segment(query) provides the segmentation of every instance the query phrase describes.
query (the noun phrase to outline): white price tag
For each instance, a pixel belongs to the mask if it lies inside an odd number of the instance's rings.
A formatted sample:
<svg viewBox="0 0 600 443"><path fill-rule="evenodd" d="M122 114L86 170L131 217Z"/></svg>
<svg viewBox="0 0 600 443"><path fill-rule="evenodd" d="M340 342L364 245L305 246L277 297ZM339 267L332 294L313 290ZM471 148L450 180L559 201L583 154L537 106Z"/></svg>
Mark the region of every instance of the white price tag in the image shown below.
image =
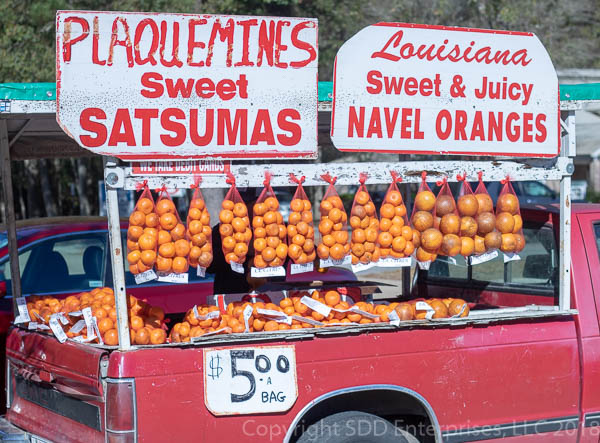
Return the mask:
<svg viewBox="0 0 600 443"><path fill-rule="evenodd" d="M412 257L395 258L393 257L387 257L385 258L380 258L376 265L379 267L410 267L412 264Z"/></svg>
<svg viewBox="0 0 600 443"><path fill-rule="evenodd" d="M473 265L480 264L494 259L499 256L498 255L498 250L494 250L479 255L475 255L470 257L470 261L471 265Z"/></svg>
<svg viewBox="0 0 600 443"><path fill-rule="evenodd" d="M158 281L182 284L187 284L188 282L188 274L189 273L186 272L182 273L177 273L159 274L158 279Z"/></svg>
<svg viewBox="0 0 600 443"><path fill-rule="evenodd" d="M418 265L421 270L429 270L431 263L431 261L427 261L423 262L417 261Z"/></svg>
<svg viewBox="0 0 600 443"><path fill-rule="evenodd" d="M448 256L447 255L447 259L448 263L450 263L454 265L458 264L457 263L456 259L454 257Z"/></svg>
<svg viewBox="0 0 600 443"><path fill-rule="evenodd" d="M435 312L433 309L432 311L428 311L425 316L425 317L427 320L431 320L435 314Z"/></svg>
<svg viewBox="0 0 600 443"><path fill-rule="evenodd" d="M197 266L197 276L200 277L204 278L206 275L206 268L199 266Z"/></svg>
<svg viewBox="0 0 600 443"><path fill-rule="evenodd" d="M416 301L415 308L417 310L422 310L435 312L433 308L427 303L423 301L418 301L417 303Z"/></svg>
<svg viewBox="0 0 600 443"><path fill-rule="evenodd" d="M240 264L235 262L231 262L230 265L232 270L237 273L243 274L245 273L243 264Z"/></svg>
<svg viewBox="0 0 600 443"><path fill-rule="evenodd" d="M278 322L279 323L284 323L290 325L292 324L292 317L289 316L282 312L273 310L263 309L258 308L257 311L259 314L270 317L274 317L274 321Z"/></svg>
<svg viewBox="0 0 600 443"><path fill-rule="evenodd" d="M295 316L291 316L291 319L296 320L302 323L305 323L310 324L314 326L323 326L323 323L314 319L309 317L305 317L297 316L293 315Z"/></svg>
<svg viewBox="0 0 600 443"><path fill-rule="evenodd" d="M276 267L269 267L261 268L251 267L251 275L253 278L270 277L276 277L285 276L285 268L282 266L278 266Z"/></svg>
<svg viewBox="0 0 600 443"><path fill-rule="evenodd" d="M303 296L300 301L311 309L326 317L330 314L332 308L316 300L306 296Z"/></svg>
<svg viewBox="0 0 600 443"><path fill-rule="evenodd" d="M57 318L53 316L52 315L49 321L49 325L54 334L60 343L64 343L67 339L67 337L64 331Z"/></svg>
<svg viewBox="0 0 600 443"><path fill-rule="evenodd" d="M521 260L521 257L516 253L504 253L504 263Z"/></svg>
<svg viewBox="0 0 600 443"><path fill-rule="evenodd" d="M250 317L251 317L253 312L253 308L251 305L247 305L244 309L243 312L243 316L245 328L245 332L249 332L249 325L248 321Z"/></svg>
<svg viewBox="0 0 600 443"><path fill-rule="evenodd" d="M389 314L388 312L388 316L390 323L391 324L395 326L399 326L400 322L400 319L396 311L394 310L392 310Z"/></svg>
<svg viewBox="0 0 600 443"><path fill-rule="evenodd" d="M351 266L353 273L357 273L363 271L365 271L377 265L375 264L377 263L369 263L367 264L359 263L355 265L353 263Z"/></svg>
<svg viewBox="0 0 600 443"><path fill-rule="evenodd" d="M355 306L353 306L347 310L346 311L346 312L350 312L357 313L365 317L369 318L374 319L379 317L379 315L367 312L360 309ZM337 310L340 312L342 311Z"/></svg>
<svg viewBox="0 0 600 443"><path fill-rule="evenodd" d="M145 272L135 275L135 280L136 284L140 284L157 279L157 275L152 269Z"/></svg>
<svg viewBox="0 0 600 443"><path fill-rule="evenodd" d="M100 332L99 329L96 317L93 317L93 321L94 329L100 345L104 345L104 343ZM86 338L91 339L90 335Z"/></svg>
<svg viewBox="0 0 600 443"><path fill-rule="evenodd" d="M297 387L295 349L291 346L269 347L268 346L228 349L204 349L203 356L204 370L205 402L207 408L215 415L230 415L283 412L289 410L294 404L298 396Z"/></svg>
<svg viewBox="0 0 600 443"><path fill-rule="evenodd" d="M66 316L65 313L61 312L58 312L57 315L57 317L62 324L62 325L66 325L69 324L69 321Z"/></svg>
<svg viewBox="0 0 600 443"><path fill-rule="evenodd" d="M352 256L348 255L343 258L344 259L339 260L335 260L330 258L325 260L320 259L320 266L321 268L325 268L335 266L340 266L347 265L351 264L351 257Z"/></svg>
<svg viewBox="0 0 600 443"><path fill-rule="evenodd" d="M72 326L69 331L71 333L76 334L82 331L86 324L85 320L80 320Z"/></svg>
<svg viewBox="0 0 600 443"><path fill-rule="evenodd" d="M38 329L39 324L36 322L29 322L28 326L28 330L34 330Z"/></svg>
<svg viewBox="0 0 600 443"><path fill-rule="evenodd" d="M290 267L290 274L293 275L303 273L312 272L314 269L314 265L313 261L308 263L302 264L296 264L292 263Z"/></svg>
<svg viewBox="0 0 600 443"><path fill-rule="evenodd" d="M23 297L19 297L15 300L17 301L17 306L19 314L18 317L15 318L14 323L17 324L28 322L32 321L31 320L27 306L26 299Z"/></svg>
<svg viewBox="0 0 600 443"><path fill-rule="evenodd" d="M86 325L87 329L86 333L87 337L91 337L95 336L94 331L93 319L92 312L90 307L86 307L82 311L84 317L84 321Z"/></svg>

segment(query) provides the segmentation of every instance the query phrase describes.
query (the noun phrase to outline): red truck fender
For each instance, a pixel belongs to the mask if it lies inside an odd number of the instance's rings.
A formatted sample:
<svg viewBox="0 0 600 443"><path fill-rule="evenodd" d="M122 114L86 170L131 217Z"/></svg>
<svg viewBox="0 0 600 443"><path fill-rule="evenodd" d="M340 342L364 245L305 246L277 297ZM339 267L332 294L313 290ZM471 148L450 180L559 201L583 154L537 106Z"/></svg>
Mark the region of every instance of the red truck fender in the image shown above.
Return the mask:
<svg viewBox="0 0 600 443"><path fill-rule="evenodd" d="M331 391L316 398L309 402L299 411L290 425L283 441L288 443L298 437L297 428L302 427L305 419L312 423L335 413L353 409L352 403L360 404L362 410L368 409L368 403L373 403L373 393L377 391L377 399L385 396L386 400L393 399L393 405L402 405L408 411L412 411L416 414L425 412L436 442L443 442L439 424L433 408L425 398L414 390L402 386L387 384L371 384L344 388ZM377 406L379 410L374 414L381 414L381 403L371 405ZM334 405L340 401L343 405L341 410ZM348 401L349 397L353 397L353 402Z"/></svg>

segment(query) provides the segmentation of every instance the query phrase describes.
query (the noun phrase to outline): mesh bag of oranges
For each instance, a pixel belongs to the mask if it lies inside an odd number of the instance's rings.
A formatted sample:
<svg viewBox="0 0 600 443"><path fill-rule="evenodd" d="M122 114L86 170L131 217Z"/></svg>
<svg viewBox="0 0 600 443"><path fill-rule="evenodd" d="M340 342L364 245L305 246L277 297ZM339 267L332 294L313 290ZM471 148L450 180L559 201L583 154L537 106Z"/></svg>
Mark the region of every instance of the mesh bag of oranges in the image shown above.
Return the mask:
<svg viewBox="0 0 600 443"><path fill-rule="evenodd" d="M367 177L367 173L360 173L359 180L360 185L355 195L351 210L350 225L352 229L351 242L351 259L353 265L367 265L378 262L380 255L380 251L377 245L377 239L379 232L379 221L377 217L375 206L365 185ZM364 266L360 269L365 269L368 267Z"/></svg>
<svg viewBox="0 0 600 443"><path fill-rule="evenodd" d="M252 224L254 231L254 240L253 245L255 250L255 254L253 262L254 268L280 268L276 270L272 269L271 272L261 273L261 276L268 276L285 275L285 271L282 267L288 254L288 248L286 240L287 232L279 207L279 203L270 184L270 173L265 173L264 188L253 207L253 215ZM256 272L253 268L252 272Z"/></svg>
<svg viewBox="0 0 600 443"><path fill-rule="evenodd" d="M496 228L501 234L501 239L500 250L506 253L519 253L525 246L525 241L522 229L523 223L520 211L520 207L518 199L510 182L508 175L502 182L503 186L498 198L496 206Z"/></svg>
<svg viewBox="0 0 600 443"><path fill-rule="evenodd" d="M169 195L165 185L159 191L159 197L156 204L156 211L159 217L158 246L158 256L156 262L156 270L160 272L163 277L171 273L182 274L188 272L188 255L190 251L190 242L186 238L186 230L178 215L175 205Z"/></svg>
<svg viewBox="0 0 600 443"><path fill-rule="evenodd" d="M476 252L475 247L475 241L477 234L478 226L475 217L477 216L479 205L478 201L469 183L466 179L466 172L462 176L457 174L457 179L461 184L457 205L458 214L460 217L460 226L459 233L461 244L460 254L467 257ZM483 243L483 238L479 238L480 248Z"/></svg>
<svg viewBox="0 0 600 443"><path fill-rule="evenodd" d="M439 254L446 256L453 257L457 255L461 252L461 240L459 236L461 220L458 213L457 206L447 181L447 177L445 177L436 184L441 187L436 198L436 204L434 210L434 228L438 228L443 237L439 249ZM422 238L422 243L429 243L429 238ZM432 250L437 241L437 235L436 242L430 246Z"/></svg>
<svg viewBox="0 0 600 443"><path fill-rule="evenodd" d="M400 192L397 185L402 179L397 175L395 171L391 171L392 181L385 195L380 211L379 233L377 243L381 254L381 258L386 259L381 261L381 266L410 266L410 260L398 260L412 255L415 249L415 243L418 243L418 231L414 230L409 226L406 207L404 203Z"/></svg>
<svg viewBox="0 0 600 443"><path fill-rule="evenodd" d="M228 264L232 265L232 269L237 272L244 273L243 267L239 266L245 262L249 243L252 237L252 233L249 227L250 223L247 207L237 189L234 176L230 173L228 173L227 183L232 185L222 203L222 209L219 214L220 225L219 228L222 244L222 248L225 259Z"/></svg>
<svg viewBox="0 0 600 443"><path fill-rule="evenodd" d="M294 174L290 174L290 180L298 185L290 205L290 211L289 220L287 228L288 248L288 254L293 263L299 265L309 265L303 269L304 273L312 270L312 263L316 257L314 238L314 226L313 221L312 206L306 194L302 185L306 177L297 178Z"/></svg>
<svg viewBox="0 0 600 443"><path fill-rule="evenodd" d="M419 262L424 263L434 261L441 246L443 236L438 228L434 228L434 219L433 214L436 204L436 198L426 182L427 175L424 170L421 176L422 180L415 198L411 219L412 227L419 234L413 237L417 249L416 258Z"/></svg>
<svg viewBox="0 0 600 443"><path fill-rule="evenodd" d="M210 215L208 211L199 186L200 178L196 182L193 186L194 190L187 217L187 238L190 243L189 257L188 258L189 265L198 269L198 275L204 276L206 268L211 264L213 259L212 240L212 230L210 224Z"/></svg>
<svg viewBox="0 0 600 443"><path fill-rule="evenodd" d="M166 342L167 335L166 332L166 326L164 322L165 314L161 307L151 306L149 304L130 295L128 298L130 337L130 343L138 345L161 344ZM108 340L105 334L105 340L106 344L119 344Z"/></svg>
<svg viewBox="0 0 600 443"><path fill-rule="evenodd" d="M349 237L347 229L347 215L344 208L343 203L334 186L337 177L331 177L328 173L320 177L329 184L328 188L320 205L320 211L321 219L319 224L320 242L317 248L317 254L321 260L321 268L326 267L341 263L346 264L346 256L350 262L349 254L350 250Z"/></svg>
<svg viewBox="0 0 600 443"><path fill-rule="evenodd" d="M129 218L129 226L127 232L127 260L129 264L129 269L132 274L136 275L136 282L140 283L147 280L139 281L137 275L145 272L151 270L155 264L157 257L157 244L159 221L159 217L155 210L155 204L151 193L145 180L142 186L143 190L136 204L133 212ZM150 280L157 276L149 276Z"/></svg>
<svg viewBox="0 0 600 443"><path fill-rule="evenodd" d="M494 213L494 207L493 202L486 188L482 178L483 175L481 171L478 174L479 183L475 191L475 195L478 204L477 213L475 218L477 225L477 233L474 239L474 244L475 254L482 254L488 251L492 251L500 248L502 239L501 235L496 229L496 217Z"/></svg>

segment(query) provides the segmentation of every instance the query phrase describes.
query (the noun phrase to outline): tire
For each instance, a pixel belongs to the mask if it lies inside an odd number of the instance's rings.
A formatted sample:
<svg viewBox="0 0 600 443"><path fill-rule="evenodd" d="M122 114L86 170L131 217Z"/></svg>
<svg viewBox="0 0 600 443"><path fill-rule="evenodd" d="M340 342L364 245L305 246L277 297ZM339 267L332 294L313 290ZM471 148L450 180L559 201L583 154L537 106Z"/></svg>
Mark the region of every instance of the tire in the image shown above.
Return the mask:
<svg viewBox="0 0 600 443"><path fill-rule="evenodd" d="M302 434L297 441L297 443L369 443L373 442L380 443L419 443L415 437L396 427L386 420L378 416L358 411L347 411L327 416L309 426Z"/></svg>

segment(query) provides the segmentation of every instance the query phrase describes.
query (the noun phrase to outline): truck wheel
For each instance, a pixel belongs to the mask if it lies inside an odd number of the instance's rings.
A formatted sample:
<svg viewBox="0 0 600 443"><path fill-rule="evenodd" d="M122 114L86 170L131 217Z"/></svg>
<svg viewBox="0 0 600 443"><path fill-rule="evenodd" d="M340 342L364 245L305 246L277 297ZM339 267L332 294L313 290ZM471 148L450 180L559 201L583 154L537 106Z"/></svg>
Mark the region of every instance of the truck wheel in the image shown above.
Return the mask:
<svg viewBox="0 0 600 443"><path fill-rule="evenodd" d="M400 429L378 416L371 414L358 411L346 411L325 417L314 423L305 430L297 441L299 443L362 443L367 442L388 443L418 443L419 441L415 437Z"/></svg>

